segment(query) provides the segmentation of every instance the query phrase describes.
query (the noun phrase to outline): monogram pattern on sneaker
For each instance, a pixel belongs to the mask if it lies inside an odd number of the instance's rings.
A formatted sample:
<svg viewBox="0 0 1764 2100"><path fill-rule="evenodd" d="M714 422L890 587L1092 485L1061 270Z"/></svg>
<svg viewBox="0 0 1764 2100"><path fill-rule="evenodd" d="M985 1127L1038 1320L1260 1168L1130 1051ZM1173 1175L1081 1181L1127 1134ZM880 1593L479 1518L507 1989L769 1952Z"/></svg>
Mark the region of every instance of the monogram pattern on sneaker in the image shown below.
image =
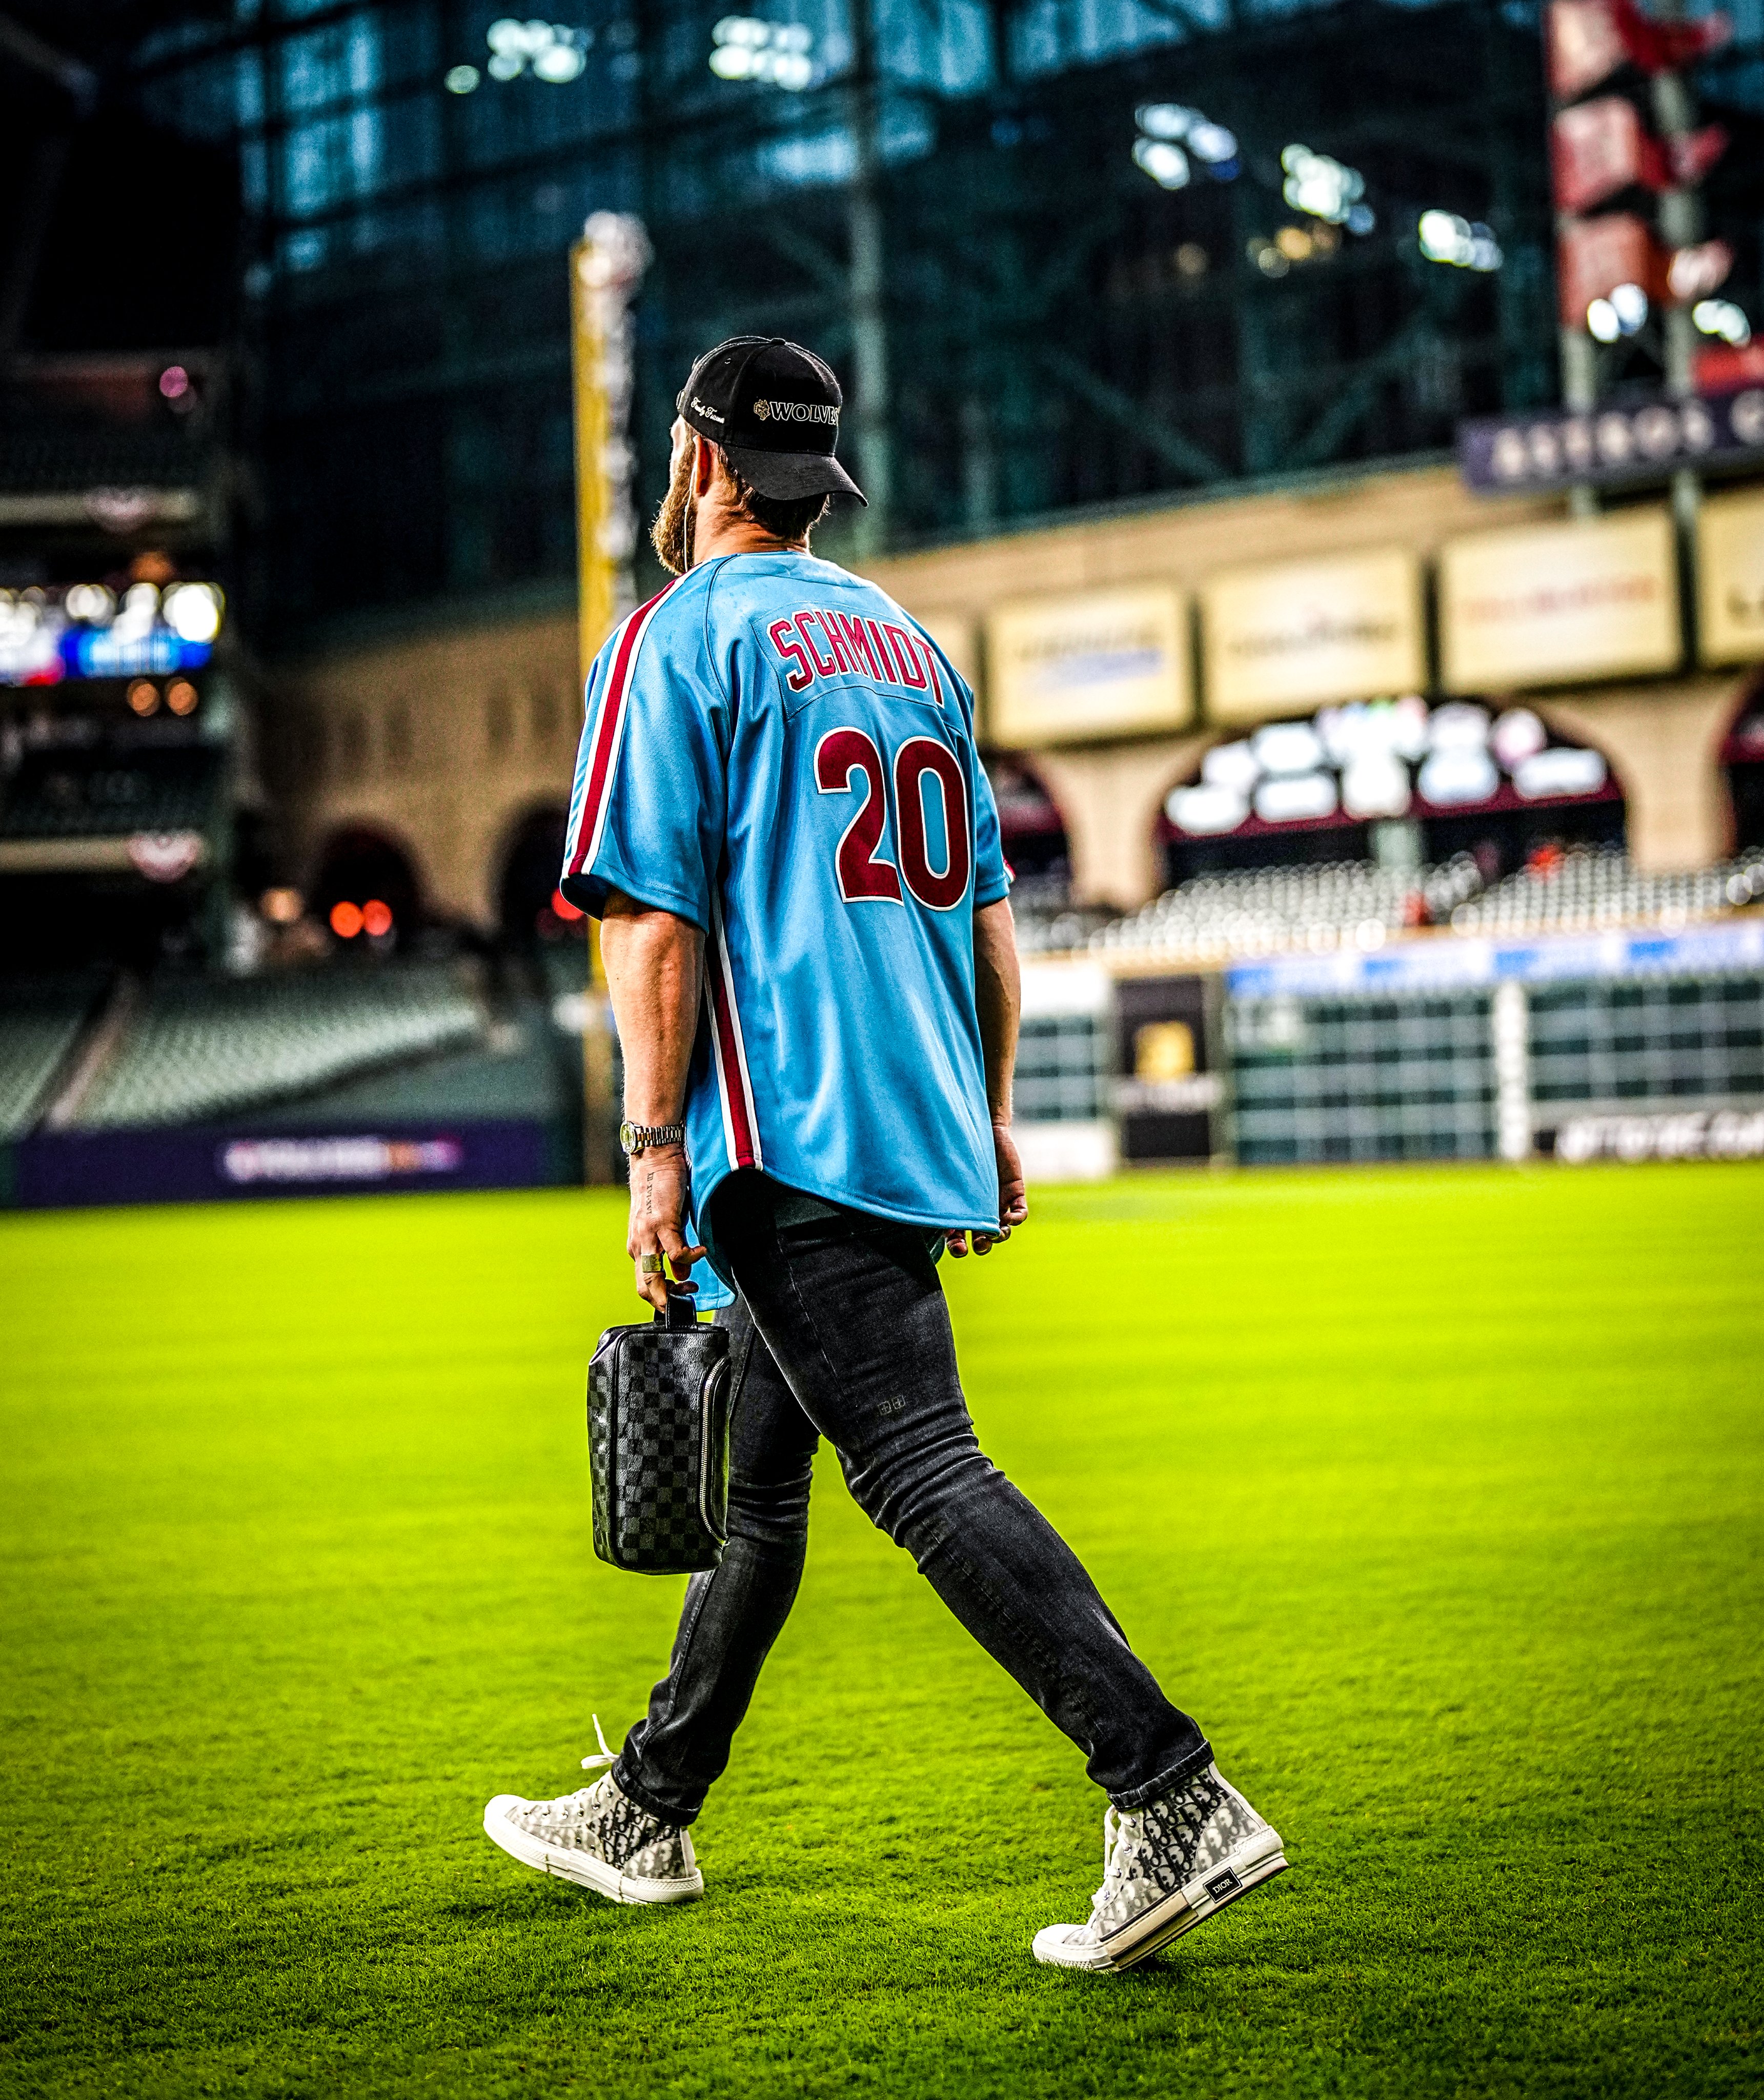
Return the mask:
<svg viewBox="0 0 1764 2100"><path fill-rule="evenodd" d="M632 1879L683 1879L695 1870L684 1829L656 1818L624 1795L609 1771L593 1785L565 1797L525 1803L506 1811L509 1821L549 1847L580 1851L601 1860Z"/></svg>
<svg viewBox="0 0 1764 2100"><path fill-rule="evenodd" d="M1251 1838L1268 1827L1265 1821L1211 1765L1140 1811L1108 1811L1105 1878L1095 1897L1091 1929L1100 1940L1115 1934L1155 1904L1222 1864Z"/></svg>

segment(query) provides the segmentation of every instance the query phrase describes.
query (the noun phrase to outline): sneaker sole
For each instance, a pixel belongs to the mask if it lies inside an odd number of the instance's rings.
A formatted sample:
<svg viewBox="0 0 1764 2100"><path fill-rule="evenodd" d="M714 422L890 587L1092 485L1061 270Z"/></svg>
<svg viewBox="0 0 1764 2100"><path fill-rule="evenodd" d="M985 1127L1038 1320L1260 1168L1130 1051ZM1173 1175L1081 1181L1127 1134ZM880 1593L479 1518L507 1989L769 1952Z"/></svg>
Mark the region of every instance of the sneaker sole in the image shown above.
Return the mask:
<svg viewBox="0 0 1764 2100"><path fill-rule="evenodd" d="M576 1850L549 1846L509 1821L505 1808L518 1797L497 1797L487 1805L483 1818L485 1833L504 1852L535 1870L571 1882L619 1904L642 1904L677 1903L697 1899L703 1895L703 1877L695 1868L690 1877L662 1879L627 1877L606 1862Z"/></svg>
<svg viewBox="0 0 1764 2100"><path fill-rule="evenodd" d="M1162 1900L1105 1942L1097 1950L1102 1959L1087 1962L1062 1962L1043 1955L1036 1958L1056 1965L1083 1969L1090 1973L1120 1973L1127 1970L1284 1871L1289 1867L1277 1834L1271 1831L1228 1857L1224 1862Z"/></svg>

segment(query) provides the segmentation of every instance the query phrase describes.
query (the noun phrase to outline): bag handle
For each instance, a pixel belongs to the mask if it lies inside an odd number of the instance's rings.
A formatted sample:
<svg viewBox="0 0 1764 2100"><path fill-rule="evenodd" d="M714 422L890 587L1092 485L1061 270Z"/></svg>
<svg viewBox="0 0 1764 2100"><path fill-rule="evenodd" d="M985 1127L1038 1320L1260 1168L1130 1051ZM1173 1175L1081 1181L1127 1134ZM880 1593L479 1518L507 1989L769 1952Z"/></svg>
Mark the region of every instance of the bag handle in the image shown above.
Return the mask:
<svg viewBox="0 0 1764 2100"><path fill-rule="evenodd" d="M695 1294L678 1290L672 1280L664 1276L663 1279L666 1295L665 1309L659 1308L655 1312L653 1325L670 1330L695 1328L699 1323Z"/></svg>

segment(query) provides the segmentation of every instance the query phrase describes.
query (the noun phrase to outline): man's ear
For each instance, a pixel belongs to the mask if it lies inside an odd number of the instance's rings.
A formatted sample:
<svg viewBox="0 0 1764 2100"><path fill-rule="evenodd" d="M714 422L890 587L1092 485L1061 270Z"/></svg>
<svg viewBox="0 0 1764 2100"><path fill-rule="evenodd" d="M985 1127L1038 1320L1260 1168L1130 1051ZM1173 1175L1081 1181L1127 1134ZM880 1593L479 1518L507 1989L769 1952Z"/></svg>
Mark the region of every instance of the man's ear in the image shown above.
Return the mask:
<svg viewBox="0 0 1764 2100"><path fill-rule="evenodd" d="M718 463L717 449L700 435L694 433L694 443L695 450L693 488L695 498L701 500L708 496L715 481Z"/></svg>

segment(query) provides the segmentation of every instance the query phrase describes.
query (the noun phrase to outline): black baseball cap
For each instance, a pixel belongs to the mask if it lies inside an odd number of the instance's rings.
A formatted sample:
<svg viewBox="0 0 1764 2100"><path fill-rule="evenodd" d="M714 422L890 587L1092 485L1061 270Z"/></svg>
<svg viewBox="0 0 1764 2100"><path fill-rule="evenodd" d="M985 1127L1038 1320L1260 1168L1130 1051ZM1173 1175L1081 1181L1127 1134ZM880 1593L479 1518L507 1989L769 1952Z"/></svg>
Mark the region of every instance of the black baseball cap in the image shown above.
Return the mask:
<svg viewBox="0 0 1764 2100"><path fill-rule="evenodd" d="M835 457L843 394L831 369L810 351L783 338L746 335L730 338L699 358L677 400L677 411L690 428L721 448L741 476L761 495L781 500L841 492L867 504L861 490Z"/></svg>

